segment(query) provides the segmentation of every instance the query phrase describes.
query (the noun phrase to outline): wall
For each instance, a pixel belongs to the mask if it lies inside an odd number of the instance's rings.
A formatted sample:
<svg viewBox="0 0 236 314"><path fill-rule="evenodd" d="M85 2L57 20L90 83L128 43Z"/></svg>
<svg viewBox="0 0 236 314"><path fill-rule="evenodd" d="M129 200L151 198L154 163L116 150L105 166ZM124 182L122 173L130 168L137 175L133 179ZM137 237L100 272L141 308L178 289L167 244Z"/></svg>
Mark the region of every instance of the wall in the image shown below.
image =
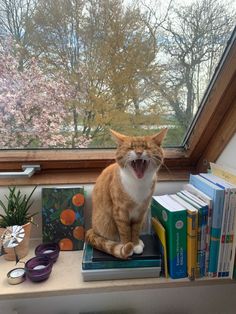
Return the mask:
<svg viewBox="0 0 236 314"><path fill-rule="evenodd" d="M182 288L170 288L146 290L135 291L115 293L101 293L81 295L76 295L61 297L49 297L42 299L40 298L20 300L0 301L0 314L77 314L81 313L94 314L236 314L236 299L234 296L236 292L236 285L218 285L216 286L188 287Z"/></svg>
<svg viewBox="0 0 236 314"><path fill-rule="evenodd" d="M224 165L227 167L228 167L232 168L236 170L236 134L235 134L226 147L220 156L217 161L218 164Z"/></svg>

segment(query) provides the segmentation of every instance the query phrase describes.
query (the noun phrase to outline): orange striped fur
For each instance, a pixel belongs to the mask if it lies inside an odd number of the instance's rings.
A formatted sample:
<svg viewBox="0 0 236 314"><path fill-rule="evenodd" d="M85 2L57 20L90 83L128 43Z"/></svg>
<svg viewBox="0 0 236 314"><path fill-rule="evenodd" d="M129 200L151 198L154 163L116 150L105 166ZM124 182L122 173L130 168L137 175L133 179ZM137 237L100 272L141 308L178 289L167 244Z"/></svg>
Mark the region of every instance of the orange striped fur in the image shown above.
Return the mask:
<svg viewBox="0 0 236 314"><path fill-rule="evenodd" d="M141 254L143 250L144 245L139 238L140 232L147 213L157 178L157 172L163 162L163 152L161 145L168 129L165 129L159 133L152 136L134 137L126 136L112 130L111 132L117 142L116 162L105 169L98 178L93 190L92 199L93 208L92 213L92 228L86 232L86 240L94 247L107 253L122 259L126 259L133 254Z"/></svg>

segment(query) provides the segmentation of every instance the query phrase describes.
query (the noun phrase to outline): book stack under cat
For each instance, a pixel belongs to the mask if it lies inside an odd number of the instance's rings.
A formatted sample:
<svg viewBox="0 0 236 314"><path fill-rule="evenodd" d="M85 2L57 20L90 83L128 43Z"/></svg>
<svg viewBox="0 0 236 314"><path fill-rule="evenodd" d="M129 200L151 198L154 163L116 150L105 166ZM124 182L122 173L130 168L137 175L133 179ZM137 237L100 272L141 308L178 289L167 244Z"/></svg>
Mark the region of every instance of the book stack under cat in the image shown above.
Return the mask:
<svg viewBox="0 0 236 314"><path fill-rule="evenodd" d="M142 254L135 254L126 260L119 259L109 254L107 254L94 248L86 242L84 247L81 273L84 281L106 280L119 279L142 278L147 278L152 277L156 278L160 277L162 262L161 248L159 240L157 239L155 235L147 235L141 235L141 238L144 243L144 249Z"/></svg>

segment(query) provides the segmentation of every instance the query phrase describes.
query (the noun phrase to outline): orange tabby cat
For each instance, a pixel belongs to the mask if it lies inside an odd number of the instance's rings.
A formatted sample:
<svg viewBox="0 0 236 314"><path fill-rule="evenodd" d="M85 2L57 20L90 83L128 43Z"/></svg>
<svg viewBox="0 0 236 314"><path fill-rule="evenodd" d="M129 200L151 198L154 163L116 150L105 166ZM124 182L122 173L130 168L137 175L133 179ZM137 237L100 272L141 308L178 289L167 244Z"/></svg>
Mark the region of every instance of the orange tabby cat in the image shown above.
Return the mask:
<svg viewBox="0 0 236 314"><path fill-rule="evenodd" d="M112 130L111 131L118 144L116 155L116 162L105 169L98 178L93 191L92 200L93 204L92 219L92 228L87 231L86 236L86 241L96 248L100 250L122 259L126 259L134 253L139 254L143 253L144 244L139 238L140 233L155 187L157 171L163 162L163 152L161 145L168 129L165 129L159 133L152 136L134 137L126 136Z"/></svg>

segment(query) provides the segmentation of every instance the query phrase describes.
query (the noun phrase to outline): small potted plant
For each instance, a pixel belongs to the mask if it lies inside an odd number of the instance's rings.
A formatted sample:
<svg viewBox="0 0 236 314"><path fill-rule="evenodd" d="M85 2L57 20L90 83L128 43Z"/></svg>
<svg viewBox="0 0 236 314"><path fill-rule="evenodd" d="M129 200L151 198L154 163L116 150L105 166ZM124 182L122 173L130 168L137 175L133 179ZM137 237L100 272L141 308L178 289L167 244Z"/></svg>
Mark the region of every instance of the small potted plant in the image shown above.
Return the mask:
<svg viewBox="0 0 236 314"><path fill-rule="evenodd" d="M37 214L36 212L32 213L29 212L30 207L32 206L33 202L30 202L32 196L36 188L35 186L29 196L16 189L16 187L9 187L9 196L5 195L7 202L0 201L0 207L3 209L4 213L0 215L0 235L4 233L5 228L16 225L24 228L25 235L23 240L17 247L17 257L20 259L24 257L28 254L29 248L29 242L31 230L31 225L33 216ZM5 249L6 253L4 256L6 260L16 260L16 250L7 248Z"/></svg>

